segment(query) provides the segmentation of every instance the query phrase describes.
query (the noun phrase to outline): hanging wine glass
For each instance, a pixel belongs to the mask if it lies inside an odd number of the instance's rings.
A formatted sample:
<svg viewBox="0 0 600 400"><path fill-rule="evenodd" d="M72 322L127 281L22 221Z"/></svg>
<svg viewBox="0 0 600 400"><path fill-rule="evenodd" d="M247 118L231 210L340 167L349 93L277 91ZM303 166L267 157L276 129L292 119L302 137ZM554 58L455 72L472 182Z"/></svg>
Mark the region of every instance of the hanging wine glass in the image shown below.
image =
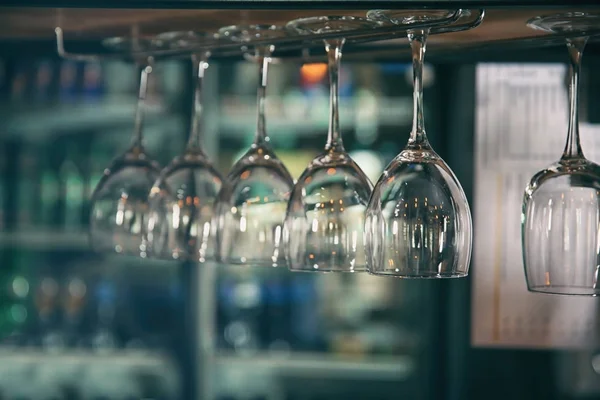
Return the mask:
<svg viewBox="0 0 600 400"><path fill-rule="evenodd" d="M533 176L525 191L522 216L522 239L525 274L529 291L569 295L600 295L598 284L600 265L599 231L600 227L600 166L585 158L580 143L578 120L578 88L581 63L584 47L590 35L600 33L600 14L575 12L535 18L527 22L530 27L547 32L569 36L566 41L570 59L570 74L569 97L570 106L568 130L565 148L559 160Z"/></svg>
<svg viewBox="0 0 600 400"><path fill-rule="evenodd" d="M338 75L344 38L325 40L325 46L328 56L330 87L330 116L328 137L324 152L313 159L294 187L288 205L286 221L286 249L290 269L296 271L347 272L366 271L366 263L363 234L364 228L364 213L373 185L344 149L339 122L339 112ZM339 32L341 37L345 31L375 28L379 23L356 17L342 16L326 16L298 19L287 23L287 28L301 35L332 33Z"/></svg>
<svg viewBox="0 0 600 400"><path fill-rule="evenodd" d="M422 69L429 29L408 29L408 37L412 51L414 95L414 110L413 125L407 145L386 168L375 187L367 209L365 229L369 262L369 272L373 274L405 278L446 278L467 276L471 254L472 236L472 224L469 206L462 188L452 171L431 147L428 141L424 127ZM374 10L368 13L368 18L399 25L434 21L452 15L455 11L424 10L412 13L388 10Z"/></svg>
<svg viewBox="0 0 600 400"><path fill-rule="evenodd" d="M138 60L138 64L146 63L141 67L139 94L135 116L135 123L131 145L125 153L115 159L105 171L93 193L91 200L90 235L92 248L97 251L113 251L117 253L135 255L146 257L148 249L145 232L148 213L148 193L159 173L159 165L146 154L142 141L145 100L149 76L153 69L151 56L142 60ZM152 45L146 40L119 38L105 40L105 45L121 50L126 48L131 51L152 50Z"/></svg>
<svg viewBox="0 0 600 400"><path fill-rule="evenodd" d="M268 66L271 61L272 46L254 46L255 58L259 66L259 87L257 93L257 107L258 111L257 126L254 141L249 150L235 163L227 177L219 197L219 222L218 235L220 261L227 264L241 264L255 266L277 266L286 265L282 238L286 207L294 180L284 165L276 156L272 148L266 131L265 114L265 102ZM287 36L287 32L279 27L267 25L228 26L219 30L219 36L232 40L251 47L253 39L274 40Z"/></svg>
<svg viewBox="0 0 600 400"><path fill-rule="evenodd" d="M216 41L214 35L194 32L169 32L156 37L169 48L182 49L190 48L203 49L192 56L193 72L195 79L195 89L190 134L184 153L176 158L163 170L151 189L149 198L150 214L148 221L148 240L152 256L165 259L191 260L202 262L215 259L216 242L215 207L223 179L211 163L202 147L202 82L207 68L210 51Z"/></svg>

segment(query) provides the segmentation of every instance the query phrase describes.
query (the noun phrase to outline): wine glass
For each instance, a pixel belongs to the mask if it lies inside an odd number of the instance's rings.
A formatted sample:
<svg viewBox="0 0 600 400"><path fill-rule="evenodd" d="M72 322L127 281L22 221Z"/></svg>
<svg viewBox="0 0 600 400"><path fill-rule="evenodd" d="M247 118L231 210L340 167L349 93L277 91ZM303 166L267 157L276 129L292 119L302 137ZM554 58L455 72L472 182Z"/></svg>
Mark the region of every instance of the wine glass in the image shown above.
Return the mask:
<svg viewBox="0 0 600 400"><path fill-rule="evenodd" d="M113 251L120 254L138 255L146 258L148 249L145 232L148 213L148 194L152 185L159 175L159 165L149 157L145 151L142 141L144 110L148 79L153 70L153 61L152 57L137 61L138 65L142 64L140 78L139 94L137 104L132 142L128 150L122 155L113 160L111 164L105 170L103 175L93 193L91 200L90 235L92 248L97 251ZM135 51L140 48L140 43L137 39L119 38L105 40L105 45L118 49L129 48ZM144 41L141 48L148 51L152 46Z"/></svg>
<svg viewBox="0 0 600 400"><path fill-rule="evenodd" d="M158 258L197 261L202 262L214 259L216 253L214 211L223 179L219 173L213 166L203 150L201 142L202 122L202 83L205 72L209 65L207 61L210 55L210 49L215 43L215 35L195 32L171 32L156 36L158 40L173 48L185 49L191 47L205 49L192 55L193 71L195 79L195 91L190 134L184 153L176 158L163 170L151 189L149 197L150 215L148 222L148 240L152 256Z"/></svg>
<svg viewBox="0 0 600 400"><path fill-rule="evenodd" d="M293 185L293 179L284 165L276 156L272 148L266 131L265 114L265 102L268 66L271 61L272 46L254 46L255 58L259 65L259 85L257 93L257 108L258 112L257 125L254 141L249 150L235 163L227 177L219 197L219 260L227 264L241 264L253 266L276 266L286 265L283 247L283 227L289 194ZM253 39L273 40L287 36L287 32L280 27L267 25L227 26L219 30L219 36L239 42L246 46L251 45Z"/></svg>
<svg viewBox="0 0 600 400"><path fill-rule="evenodd" d="M565 148L559 160L533 176L525 190L522 213L522 240L524 265L528 291L568 295L599 295L600 289L597 284L600 268L599 230L600 226L600 166L585 158L580 143L578 120L578 88L582 54L589 36L600 31L600 14L575 12L534 18L527 23L530 27L552 33L566 35L566 42L570 58L569 121Z"/></svg>
<svg viewBox="0 0 600 400"><path fill-rule="evenodd" d="M449 167L432 148L428 141L424 127L422 74L428 28L414 30L409 28L407 32L412 52L414 96L413 125L407 145L386 168L376 184L367 209L365 227L370 274L406 278L450 278L467 276L471 254L472 238L472 225L470 209L462 187ZM424 10L410 14L405 11L373 10L368 13L368 17L386 23L408 26L412 23L429 22L452 15L456 11Z"/></svg>
<svg viewBox="0 0 600 400"><path fill-rule="evenodd" d="M327 52L330 84L330 115L328 136L324 152L313 159L294 186L287 209L286 226L286 249L290 270L297 271L344 272L366 271L366 262L363 233L364 229L364 213L372 188L372 183L344 149L339 122L338 96L338 75L344 38L325 40L325 47ZM342 35L344 31L375 28L379 23L356 17L344 16L325 16L299 19L287 23L287 28L301 35L333 33L338 32Z"/></svg>

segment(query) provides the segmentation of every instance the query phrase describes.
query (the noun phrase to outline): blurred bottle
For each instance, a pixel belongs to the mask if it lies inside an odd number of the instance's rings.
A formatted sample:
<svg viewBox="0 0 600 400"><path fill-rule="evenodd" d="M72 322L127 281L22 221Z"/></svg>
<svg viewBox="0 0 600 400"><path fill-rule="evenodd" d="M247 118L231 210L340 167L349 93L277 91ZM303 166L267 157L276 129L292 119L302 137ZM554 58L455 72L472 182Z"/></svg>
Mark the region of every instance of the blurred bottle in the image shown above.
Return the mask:
<svg viewBox="0 0 600 400"><path fill-rule="evenodd" d="M66 345L71 348L83 346L83 318L87 297L87 287L86 283L81 277L77 276L71 275L66 280L62 288L63 314L63 333Z"/></svg>
<svg viewBox="0 0 600 400"><path fill-rule="evenodd" d="M60 177L60 193L64 206L62 226L69 231L76 231L81 230L81 217L84 207L84 184L82 175L78 166L75 161L77 154L77 149L74 143L69 140L67 147L66 157L62 163L59 171Z"/></svg>
<svg viewBox="0 0 600 400"><path fill-rule="evenodd" d="M82 205L79 218L80 218L80 226L85 227L89 224L90 202L93 189L91 185L93 170L92 157L91 157L94 134L93 132L83 132L77 137L78 159L77 164L81 173L82 187L81 201Z"/></svg>
<svg viewBox="0 0 600 400"><path fill-rule="evenodd" d="M353 96L355 87L354 82L354 77L352 67L346 65L341 67L339 73L339 96L342 101Z"/></svg>
<svg viewBox="0 0 600 400"><path fill-rule="evenodd" d="M4 101L8 99L9 90L7 68L6 61L4 60L0 60L0 101L4 102Z"/></svg>
<svg viewBox="0 0 600 400"><path fill-rule="evenodd" d="M94 321L94 332L92 336L91 344L93 349L100 352L110 351L118 347L117 339L115 333L115 322L117 295L117 289L114 281L106 277L101 277L95 286L94 295L96 310Z"/></svg>
<svg viewBox="0 0 600 400"><path fill-rule="evenodd" d="M321 337L322 333L320 328L319 319L318 294L316 288L315 277L309 276L294 275L291 279L290 293L291 297L290 313L292 345L294 350L307 351L315 351L322 350L324 346Z"/></svg>
<svg viewBox="0 0 600 400"><path fill-rule="evenodd" d="M266 337L267 339L267 347L270 351L279 352L288 352L290 349L290 312L289 292L286 277L283 273L284 271L274 271L273 276L266 278L266 314L266 320L262 323L268 328Z"/></svg>
<svg viewBox="0 0 600 400"><path fill-rule="evenodd" d="M61 145L56 142L47 143L45 147L47 150L45 156L45 161L41 175L40 196L41 201L40 212L41 217L39 222L46 227L56 227L59 221L57 217L59 212L60 189L60 185L58 171L60 164L60 152L58 148Z"/></svg>
<svg viewBox="0 0 600 400"><path fill-rule="evenodd" d="M59 293L59 284L53 273L53 269L49 266L40 276L36 290L35 299L35 305L37 312L37 332L35 344L50 352L54 352L63 350L65 346L64 339L59 328L60 324Z"/></svg>
<svg viewBox="0 0 600 400"><path fill-rule="evenodd" d="M83 68L83 77L82 92L84 101L91 103L95 103L101 100L104 94L104 87L103 70L102 65L96 62L87 62Z"/></svg>
<svg viewBox="0 0 600 400"><path fill-rule="evenodd" d="M36 219L39 210L38 203L40 198L39 189L40 186L38 180L40 170L38 161L39 155L35 146L23 142L20 147L18 179L18 191L17 196L18 200L17 204L18 210L18 224L21 228L33 225Z"/></svg>
<svg viewBox="0 0 600 400"><path fill-rule="evenodd" d="M10 89L10 97L9 97L11 106L19 106L24 105L28 103L29 76L29 72L27 64L23 63L18 63L15 67L14 73L11 80Z"/></svg>
<svg viewBox="0 0 600 400"><path fill-rule="evenodd" d="M7 149L0 140L0 232L6 228L7 196L9 193L7 186L7 179L10 175L8 173Z"/></svg>
<svg viewBox="0 0 600 400"><path fill-rule="evenodd" d="M3 139L0 139L0 232L5 229L6 202L7 190L7 184L6 180L8 175L7 172L8 159L6 152L8 151ZM0 60L0 102L5 103L8 99L8 83L6 67L4 60Z"/></svg>
<svg viewBox="0 0 600 400"><path fill-rule="evenodd" d="M77 63L73 61L62 61L60 66L59 79L59 101L63 103L69 103L73 102L77 99L78 89L78 77L79 69Z"/></svg>
<svg viewBox="0 0 600 400"><path fill-rule="evenodd" d="M35 72L35 77L33 91L33 99L36 104L47 104L51 100L52 94L52 88L51 86L53 81L54 67L52 63L48 61L42 61L37 64Z"/></svg>
<svg viewBox="0 0 600 400"><path fill-rule="evenodd" d="M222 302L224 323L223 334L224 344L226 348L231 348L237 352L244 353L256 351L262 341L259 333L263 296L261 292L261 286L259 280L254 276L248 275L236 277L231 280L226 280L220 291L220 301Z"/></svg>
<svg viewBox="0 0 600 400"><path fill-rule="evenodd" d="M329 106L328 80L328 69L326 63L309 63L302 66L300 70L300 86L304 95L307 106L306 111L307 116L319 120L327 118Z"/></svg>
<svg viewBox="0 0 600 400"><path fill-rule="evenodd" d="M27 332L28 326L31 320L30 315L30 280L26 272L31 260L27 253L21 252L14 252L14 258L9 262L13 266L12 271L5 269L0 277L1 284L0 303L0 338L4 346L18 346L26 344L27 340Z"/></svg>

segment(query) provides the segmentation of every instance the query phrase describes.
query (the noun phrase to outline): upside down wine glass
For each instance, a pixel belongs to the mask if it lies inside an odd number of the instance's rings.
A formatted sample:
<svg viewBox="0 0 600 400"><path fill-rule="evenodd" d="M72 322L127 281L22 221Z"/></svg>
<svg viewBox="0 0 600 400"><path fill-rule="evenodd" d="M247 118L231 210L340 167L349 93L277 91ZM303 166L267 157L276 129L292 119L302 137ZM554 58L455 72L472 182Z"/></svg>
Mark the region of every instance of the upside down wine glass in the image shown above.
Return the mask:
<svg viewBox="0 0 600 400"><path fill-rule="evenodd" d="M266 131L265 112L267 73L273 46L254 46L255 58L259 66L259 86L257 92L257 124L254 141L250 148L235 164L228 175L219 195L219 222L218 227L219 259L222 263L255 266L267 266L278 267L286 264L283 248L283 227L286 208L293 183L293 179L284 165L277 157L272 148ZM227 26L219 30L219 36L239 43L245 46L252 46L252 41L258 39L270 40L285 37L288 33L280 27L268 25Z"/></svg>
<svg viewBox="0 0 600 400"><path fill-rule="evenodd" d="M216 240L215 207L223 179L211 163L202 147L202 83L210 54L210 49L215 43L215 35L193 32L170 32L158 36L157 40L164 42L168 47L183 49L191 47L204 49L191 56L195 86L190 134L184 153L176 158L163 170L151 189L149 198L150 210L150 217L148 221L148 240L152 256L157 258L195 261L202 262L214 260L216 255Z"/></svg>
<svg viewBox="0 0 600 400"><path fill-rule="evenodd" d="M565 148L559 160L533 176L525 191L522 216L522 240L525 274L529 291L568 295L600 295L598 284L600 268L600 166L585 158L580 143L578 119L578 88L582 54L589 35L600 33L600 14L584 13L567 13L534 18L527 23L530 27L547 32L569 36L566 40L570 60L569 111L569 122Z"/></svg>
<svg viewBox="0 0 600 400"><path fill-rule="evenodd" d="M91 199L90 228L90 236L92 248L96 251L108 251L124 254L146 257L148 250L146 236L146 227L148 212L148 194L160 171L159 165L146 154L142 141L145 100L149 75L153 70L151 57L146 60L141 70L139 94L135 116L135 123L131 145L125 153L113 160L110 166L106 168L103 175L95 189ZM121 38L106 40L106 44L120 48L128 40Z"/></svg>
<svg viewBox="0 0 600 400"><path fill-rule="evenodd" d="M372 188L372 183L344 149L339 122L338 96L338 76L344 39L325 40L325 47L327 51L330 83L330 116L328 137L324 152L314 159L300 177L293 189L288 206L286 222L286 248L289 267L292 271L348 272L366 271L366 262L363 233L364 229L364 213ZM287 23L287 28L301 35L330 33L361 29L369 29L377 27L379 23L360 18L343 16L329 17L319 17L298 19Z"/></svg>
<svg viewBox="0 0 600 400"><path fill-rule="evenodd" d="M375 187L367 209L365 226L369 261L369 272L378 275L406 278L447 278L467 276L471 254L472 228L470 209L461 185L449 167L430 146L424 127L422 69L429 29L408 29L408 37L412 51L414 96L414 108L413 125L407 145L386 168ZM368 13L368 18L399 25L431 21L452 15L453 11L421 11L414 15L403 11L375 10Z"/></svg>

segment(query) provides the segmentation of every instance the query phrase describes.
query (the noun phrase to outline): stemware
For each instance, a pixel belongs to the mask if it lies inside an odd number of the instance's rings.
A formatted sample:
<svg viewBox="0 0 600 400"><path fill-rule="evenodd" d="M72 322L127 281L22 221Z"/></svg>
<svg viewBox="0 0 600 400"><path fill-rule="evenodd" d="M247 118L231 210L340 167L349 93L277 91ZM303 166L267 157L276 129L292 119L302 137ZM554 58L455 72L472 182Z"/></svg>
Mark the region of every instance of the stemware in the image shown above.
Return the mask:
<svg viewBox="0 0 600 400"><path fill-rule="evenodd" d="M122 254L137 255L146 258L148 249L145 232L148 213L148 193L159 174L159 165L148 156L144 148L142 140L146 92L149 76L153 70L153 61L152 57L137 60L137 65L142 65L141 69L139 90L132 141L128 150L122 155L113 160L102 176L92 195L91 202L90 227L90 236L92 248L97 251L110 251ZM135 50L139 48L139 43L136 39L114 38L105 41L105 45L121 49L125 47ZM148 51L152 47L148 45L143 45L143 49Z"/></svg>
<svg viewBox="0 0 600 400"><path fill-rule="evenodd" d="M427 138L424 125L422 70L429 28L409 30L407 31L412 53L414 94L413 99L413 125L407 145L386 168L376 184L367 209L365 228L370 274L407 278L446 278L467 276L471 254L472 236L472 224L469 206L461 185L449 167L431 147ZM415 22L429 22L452 15L455 11L426 10L410 13L405 11L373 10L368 13L368 17L382 22L409 26Z"/></svg>
<svg viewBox="0 0 600 400"><path fill-rule="evenodd" d="M600 14L576 12L534 18L527 23L530 27L552 33L565 35L570 60L569 111L569 121L565 148L559 160L533 176L525 190L522 213L522 245L525 274L529 291L568 295L599 295L600 289L597 284L600 270L600 248L599 244L600 214L600 166L585 158L580 142L578 119L578 88L581 63L584 47L590 35L600 33Z"/></svg>
<svg viewBox="0 0 600 400"><path fill-rule="evenodd" d="M202 262L215 259L216 253L216 239L215 208L223 180L218 171L214 168L203 149L201 141L202 123L202 83L210 54L210 49L216 42L215 35L195 32L171 32L159 35L157 39L169 47L183 49L191 47L206 49L197 51L191 58L195 80L195 87L190 135L183 154L177 157L163 170L151 189L149 198L150 214L148 221L148 240L152 257L168 259L188 260Z"/></svg>
<svg viewBox="0 0 600 400"><path fill-rule="evenodd" d="M256 131L254 141L250 148L233 166L224 183L219 198L219 221L218 236L220 261L227 264L241 264L255 266L278 266L285 265L285 257L282 238L286 207L294 180L284 165L276 156L272 148L266 131L265 112L265 103L268 65L271 61L272 46L254 46L255 58L259 66L259 86L257 92L257 108L258 114ZM246 46L251 45L253 39L275 39L287 36L287 32L280 27L267 25L228 26L219 30L219 36L239 42Z"/></svg>
<svg viewBox="0 0 600 400"><path fill-rule="evenodd" d="M366 263L363 232L364 228L364 213L372 188L372 183L344 149L339 122L338 95L338 75L344 42L343 38L324 41L327 52L330 84L330 116L328 136L324 152L313 159L294 187L290 197L287 211L285 236L287 256L290 270L297 271L344 272L366 271ZM356 17L342 16L324 16L299 19L289 22L287 28L301 35L332 33L360 29L368 29L378 27L379 23Z"/></svg>

